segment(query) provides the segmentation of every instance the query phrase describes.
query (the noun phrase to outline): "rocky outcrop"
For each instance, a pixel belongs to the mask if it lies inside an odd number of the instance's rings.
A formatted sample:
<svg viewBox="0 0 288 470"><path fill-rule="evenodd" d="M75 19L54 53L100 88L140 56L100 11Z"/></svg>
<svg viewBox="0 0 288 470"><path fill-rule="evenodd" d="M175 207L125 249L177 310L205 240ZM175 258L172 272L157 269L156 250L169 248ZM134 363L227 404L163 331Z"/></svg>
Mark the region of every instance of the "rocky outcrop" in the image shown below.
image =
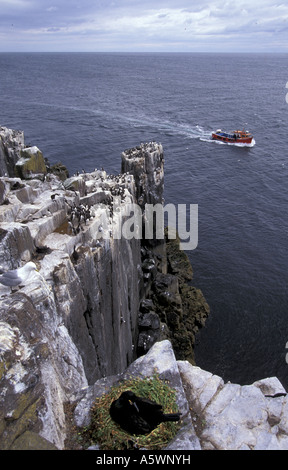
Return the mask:
<svg viewBox="0 0 288 470"><path fill-rule="evenodd" d="M167 262L167 273L157 273L151 287L151 298L153 302L153 309L158 315L166 333L166 337L171 341L177 360L188 360L193 364L195 364L194 352L195 338L198 331L204 326L210 310L201 290L190 285L193 275L192 267L186 253L179 248L180 243L178 237L170 240L167 236L165 245Z"/></svg>
<svg viewBox="0 0 288 470"><path fill-rule="evenodd" d="M246 386L241 386L237 384L225 383L222 378L203 370L187 361L177 361L171 343L167 340L154 344L147 354L139 358L133 363L121 374L98 381L93 385L83 390L76 400L74 415L75 423L80 427L89 425L90 419L90 410L95 399L103 394L108 392L112 386L129 377L139 377L152 376L156 371L162 380L169 382L169 386L177 391L177 402L178 408L181 413L181 429L172 441L167 446L165 450L288 450L288 424L287 417L288 397L284 388L276 377L267 378ZM90 449L98 449L96 442Z"/></svg>
<svg viewBox="0 0 288 470"><path fill-rule="evenodd" d="M238 384L226 383L219 377L183 361L178 361L178 367L191 411L192 419L202 450L288 450L288 423L287 419L288 401L288 395L279 380L275 377L260 380L250 385L242 386Z"/></svg>
<svg viewBox="0 0 288 470"><path fill-rule="evenodd" d="M74 413L75 424L79 427L87 426L90 421L90 410L94 400L105 392L107 393L112 386L122 381L132 377L152 377L155 373L159 374L160 379L166 381L175 390L177 395L176 401L178 409L181 414L181 429L170 444L166 448L170 450L176 449L181 450L199 450L201 449L199 440L195 432L189 408L178 367L172 346L168 340L155 343L146 355L140 357L131 364L122 374L102 380L98 381L94 385L83 390L76 399L76 405Z"/></svg>
<svg viewBox="0 0 288 470"><path fill-rule="evenodd" d="M0 396L1 406L0 417L1 449L25 449L26 438L33 433L35 450L47 440L47 448L51 448L52 443L56 448L63 448L66 424L63 403L72 394L87 385L82 359L64 324L59 324L59 320L53 319L52 314L54 313L52 295L44 281L37 278L36 282L31 285L34 295L19 292L1 299L0 314L0 345L1 349L0 364L1 392Z"/></svg>
<svg viewBox="0 0 288 470"><path fill-rule="evenodd" d="M4 127L0 127L0 176L15 176L14 170L16 162L20 159L21 152L24 148L24 135L23 131L14 130Z"/></svg>
<svg viewBox="0 0 288 470"><path fill-rule="evenodd" d="M140 146L126 150L122 154L121 170L122 174L132 174L134 178L136 190L136 199L139 206L144 209L145 204L163 204L164 174L164 154L162 144L155 145L155 142L151 142L146 144L141 144Z"/></svg>
<svg viewBox="0 0 288 470"><path fill-rule="evenodd" d="M9 129L5 127L0 127L0 176L17 177L24 179L32 179L36 178L43 180L47 173L52 173L58 176L59 179L64 180L69 177L68 169L60 162L57 163L51 166L48 160L44 158L42 152L35 146L26 146L24 142L24 131ZM1 185L0 187L0 196L1 194ZM0 204L2 203L0 198Z"/></svg>
<svg viewBox="0 0 288 470"><path fill-rule="evenodd" d="M38 178L44 180L45 175L47 174L47 169L42 152L35 146L21 150L20 159L16 162L15 167L15 176L19 177L23 179L31 179Z"/></svg>

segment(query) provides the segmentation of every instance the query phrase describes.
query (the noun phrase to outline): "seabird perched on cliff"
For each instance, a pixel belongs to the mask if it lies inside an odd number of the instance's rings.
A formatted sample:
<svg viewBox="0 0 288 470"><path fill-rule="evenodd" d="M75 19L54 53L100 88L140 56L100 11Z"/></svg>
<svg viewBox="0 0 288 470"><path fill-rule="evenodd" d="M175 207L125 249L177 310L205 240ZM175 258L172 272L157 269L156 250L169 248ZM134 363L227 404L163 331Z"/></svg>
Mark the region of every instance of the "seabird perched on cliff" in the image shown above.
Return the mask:
<svg viewBox="0 0 288 470"><path fill-rule="evenodd" d="M171 421L176 422L180 420L181 413L165 414L162 409L162 405L150 400L136 396L133 391L124 391L119 398L112 402L110 409L110 417L123 429L131 434L148 434L161 423Z"/></svg>
<svg viewBox="0 0 288 470"><path fill-rule="evenodd" d="M58 193L53 194L51 196L51 200L54 201L56 197L56 196L60 196L60 194Z"/></svg>
<svg viewBox="0 0 288 470"><path fill-rule="evenodd" d="M0 283L5 286L11 287L11 288L19 285L25 283L25 282L29 277L31 273L37 271L37 268L34 262L27 262L23 267L12 270L5 272L0 275Z"/></svg>
<svg viewBox="0 0 288 470"><path fill-rule="evenodd" d="M77 263L77 262L79 258L79 253L77 251L76 244L74 247L73 253L71 255L72 262Z"/></svg>

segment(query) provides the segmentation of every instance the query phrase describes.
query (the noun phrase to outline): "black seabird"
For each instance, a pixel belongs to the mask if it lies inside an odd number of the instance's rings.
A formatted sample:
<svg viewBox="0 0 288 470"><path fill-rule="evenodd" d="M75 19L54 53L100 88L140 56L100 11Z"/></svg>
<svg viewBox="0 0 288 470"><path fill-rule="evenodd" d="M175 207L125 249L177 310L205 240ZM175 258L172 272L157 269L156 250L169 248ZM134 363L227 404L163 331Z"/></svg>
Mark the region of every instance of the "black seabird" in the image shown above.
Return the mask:
<svg viewBox="0 0 288 470"><path fill-rule="evenodd" d="M162 405L148 399L136 396L132 391L124 391L119 398L112 402L110 409L110 417L123 429L131 434L148 434L162 422L174 421L175 422L179 421L181 414L177 413L165 414L162 410Z"/></svg>

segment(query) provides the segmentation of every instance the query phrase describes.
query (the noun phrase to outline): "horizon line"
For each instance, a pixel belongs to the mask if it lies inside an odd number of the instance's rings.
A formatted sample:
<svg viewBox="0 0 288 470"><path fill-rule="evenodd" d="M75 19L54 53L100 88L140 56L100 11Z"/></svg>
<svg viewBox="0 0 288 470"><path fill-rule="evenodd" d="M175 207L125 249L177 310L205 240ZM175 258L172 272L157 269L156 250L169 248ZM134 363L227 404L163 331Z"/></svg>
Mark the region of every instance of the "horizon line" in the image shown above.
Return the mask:
<svg viewBox="0 0 288 470"><path fill-rule="evenodd" d="M21 54L22 53L44 53L42 54L49 53L47 54L55 53L55 54L59 53L75 54L80 53L95 54L99 53L100 54L157 54L261 54L265 55L270 54L288 54L288 52L280 51L219 51L160 51L116 51L118 50L112 51L76 51L78 50L72 51L63 50L59 51L36 51L32 50L22 51L0 51L1 54L17 53Z"/></svg>

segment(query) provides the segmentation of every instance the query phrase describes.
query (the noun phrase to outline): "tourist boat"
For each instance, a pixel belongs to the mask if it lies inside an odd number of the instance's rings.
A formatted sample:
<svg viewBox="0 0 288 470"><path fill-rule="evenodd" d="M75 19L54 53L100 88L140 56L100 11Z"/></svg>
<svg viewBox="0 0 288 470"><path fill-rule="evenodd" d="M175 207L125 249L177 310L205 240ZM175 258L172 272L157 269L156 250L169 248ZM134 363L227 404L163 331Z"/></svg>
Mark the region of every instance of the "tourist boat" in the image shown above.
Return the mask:
<svg viewBox="0 0 288 470"><path fill-rule="evenodd" d="M251 144L253 139L253 136L248 131L242 130L236 130L229 133L223 132L220 129L215 132L212 132L212 139L224 142L231 143L236 143Z"/></svg>

